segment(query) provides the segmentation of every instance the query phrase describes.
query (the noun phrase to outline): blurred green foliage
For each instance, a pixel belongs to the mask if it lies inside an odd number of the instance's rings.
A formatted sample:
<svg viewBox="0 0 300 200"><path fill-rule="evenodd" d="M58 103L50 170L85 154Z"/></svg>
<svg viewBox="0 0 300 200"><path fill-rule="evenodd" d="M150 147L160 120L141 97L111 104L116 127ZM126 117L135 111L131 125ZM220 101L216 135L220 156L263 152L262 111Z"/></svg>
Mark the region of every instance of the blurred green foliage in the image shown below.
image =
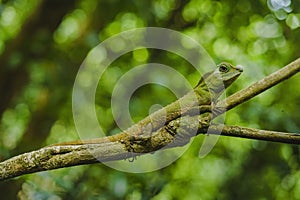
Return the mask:
<svg viewBox="0 0 300 200"><path fill-rule="evenodd" d="M174 0L135 1L59 0L32 1L26 0L2 0L0 5L0 160L53 143L78 139L72 115L72 87L78 70L85 57L94 54L90 50L101 42L117 33L139 27L155 26L173 29L188 35L200 43L217 63L224 60L245 66L244 74L226 91L229 95L280 68L299 57L300 45L300 2L296 0L238 1L231 0L221 1L197 0L186 1ZM173 164L161 170L144 174L133 174L120 172L100 164L80 166L33 174L0 183L1 199L49 199L221 199L300 199L299 146L235 138L221 137L211 153L203 159L198 158L198 152L204 136L198 136L184 155ZM300 77L296 76L228 112L226 119L227 124L288 132L300 132L299 116L300 88ZM141 49L125 54L114 62L105 72L99 83L96 95L96 109L100 123L108 134L114 134L119 130L114 121L111 109L110 100L114 85L122 75L135 66L151 62L161 63L172 67L181 73L195 86L200 76L187 61L171 53L149 49ZM131 113L136 122L147 115L152 104L165 105L175 100L174 95L164 87L148 85L137 89L131 100ZM116 43L114 47L116 51L122 47L122 43ZM89 81L88 76L83 80L87 85Z"/></svg>

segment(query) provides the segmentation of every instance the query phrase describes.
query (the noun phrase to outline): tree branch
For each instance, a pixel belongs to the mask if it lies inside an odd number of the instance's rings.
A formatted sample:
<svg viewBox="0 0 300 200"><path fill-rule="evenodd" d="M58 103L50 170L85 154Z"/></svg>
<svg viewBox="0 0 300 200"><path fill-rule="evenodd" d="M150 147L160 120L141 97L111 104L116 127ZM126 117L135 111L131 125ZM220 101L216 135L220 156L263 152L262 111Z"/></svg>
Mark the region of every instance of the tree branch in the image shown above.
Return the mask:
<svg viewBox="0 0 300 200"><path fill-rule="evenodd" d="M103 162L126 159L138 156L164 148L169 148L182 146L188 143L190 138L196 134L188 135L192 129L195 130L199 129L200 133L208 129L209 122L208 118L210 113L205 113L200 116L186 116L176 120L172 121L174 126L180 127L180 132L185 135L179 138L178 135L173 135L173 131L170 130L171 127L165 126L153 133L147 137L140 137L136 138L128 137L123 137L122 141L116 141L112 142L104 137L101 142L93 144L51 146L45 147L38 150L22 154L9 159L0 163L0 180L3 180L21 175L35 172L85 164L89 164L99 162Z"/></svg>
<svg viewBox="0 0 300 200"><path fill-rule="evenodd" d="M291 144L295 144L299 145L300 143L300 134L294 133L289 133L273 131L255 129L253 128L249 128L237 126L229 126L227 125L223 126L217 125L213 125L209 127L213 135L215 131L217 135L218 134L222 131L221 135L235 137L254 139L267 141L278 142Z"/></svg>
<svg viewBox="0 0 300 200"><path fill-rule="evenodd" d="M120 138L117 140L110 140L111 137L104 137L99 143L93 144L69 145L53 146L45 147L35 151L16 156L0 163L0 180L4 180L10 178L30 173L71 166L116 160L126 159L165 148L170 148L187 144L191 137L196 136L189 134L197 130L198 134L206 133L210 120L210 113L206 112L196 116L185 116L174 120L148 136L144 137L135 137L128 135L123 135L114 138ZM300 58L285 67L242 90L219 102L216 107L224 107L229 110L243 102L248 100L300 71ZM300 144L300 134L294 134L271 131L259 130L250 128L246 128L234 126L224 126L222 130L222 135L255 139L294 144ZM222 126L216 125L210 125L211 130L219 131Z"/></svg>

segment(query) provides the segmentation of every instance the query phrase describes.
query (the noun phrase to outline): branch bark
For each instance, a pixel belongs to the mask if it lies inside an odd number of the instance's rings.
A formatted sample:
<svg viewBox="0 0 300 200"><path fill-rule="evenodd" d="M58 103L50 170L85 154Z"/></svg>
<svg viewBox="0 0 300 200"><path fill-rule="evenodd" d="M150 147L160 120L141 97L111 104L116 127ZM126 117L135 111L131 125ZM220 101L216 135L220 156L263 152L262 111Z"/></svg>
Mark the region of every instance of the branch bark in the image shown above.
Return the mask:
<svg viewBox="0 0 300 200"><path fill-rule="evenodd" d="M213 125L209 127L213 134L215 130L215 132L219 135L221 129L222 133L222 135L226 136L237 137L253 139L268 141L286 143L291 144L295 144L299 145L300 143L300 134L294 133L289 133L273 131L255 129L253 128L249 128L237 126L229 126L227 125L223 126L217 125Z"/></svg>
<svg viewBox="0 0 300 200"><path fill-rule="evenodd" d="M71 166L116 160L126 159L165 148L170 148L187 144L191 138L196 135L190 134L193 130L197 130L198 134L206 133L210 122L210 112L195 116L185 116L172 121L147 137L142 137L120 136L118 140L110 140L109 137L103 138L98 144L65 145L44 147L38 150L16 156L0 163L0 181L25 174ZM285 67L227 98L216 105L218 107L224 107L228 110L250 99L282 81L292 76L300 71L300 58ZM278 142L282 142L292 144L300 144L300 134L295 134L261 130L246 128L235 126L223 126L221 135L271 141ZM218 132L222 126L216 125L211 125L210 129Z"/></svg>

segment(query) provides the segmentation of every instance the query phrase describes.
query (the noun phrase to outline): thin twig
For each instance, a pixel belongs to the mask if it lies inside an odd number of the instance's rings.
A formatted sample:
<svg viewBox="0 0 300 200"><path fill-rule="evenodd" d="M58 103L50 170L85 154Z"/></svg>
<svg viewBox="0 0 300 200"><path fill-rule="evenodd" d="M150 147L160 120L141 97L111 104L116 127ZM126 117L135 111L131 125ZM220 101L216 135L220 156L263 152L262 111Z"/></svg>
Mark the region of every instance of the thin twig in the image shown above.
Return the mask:
<svg viewBox="0 0 300 200"><path fill-rule="evenodd" d="M211 125L210 128L210 133L214 135L214 132L219 135L221 130L222 131L221 135L226 136L237 137L253 139L283 143L294 144L300 145L300 134L294 133L289 133L273 131L263 130L251 128L242 127L238 126L234 126L224 125L226 126L220 125Z"/></svg>

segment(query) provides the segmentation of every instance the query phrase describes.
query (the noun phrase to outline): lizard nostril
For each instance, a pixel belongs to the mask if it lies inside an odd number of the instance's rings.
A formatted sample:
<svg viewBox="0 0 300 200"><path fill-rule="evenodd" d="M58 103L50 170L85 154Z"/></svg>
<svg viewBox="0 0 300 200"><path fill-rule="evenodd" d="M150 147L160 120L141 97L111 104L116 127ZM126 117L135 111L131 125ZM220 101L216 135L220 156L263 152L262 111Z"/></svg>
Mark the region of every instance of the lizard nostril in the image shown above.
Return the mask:
<svg viewBox="0 0 300 200"><path fill-rule="evenodd" d="M241 72L243 72L243 67L241 65L237 65L236 68L237 69Z"/></svg>

